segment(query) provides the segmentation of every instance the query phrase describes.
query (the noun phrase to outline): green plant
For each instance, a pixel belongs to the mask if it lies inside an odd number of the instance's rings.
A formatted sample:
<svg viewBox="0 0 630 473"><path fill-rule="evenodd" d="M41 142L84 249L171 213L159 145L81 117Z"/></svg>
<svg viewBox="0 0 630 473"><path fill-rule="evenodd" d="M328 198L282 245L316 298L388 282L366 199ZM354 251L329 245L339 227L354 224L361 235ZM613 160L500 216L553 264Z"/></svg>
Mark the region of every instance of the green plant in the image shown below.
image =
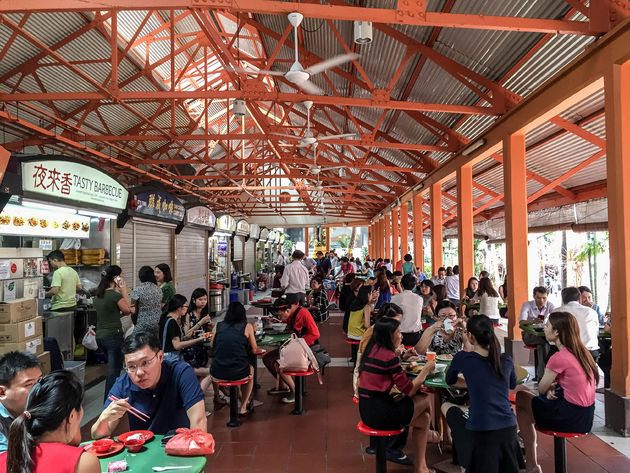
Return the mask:
<svg viewBox="0 0 630 473"><path fill-rule="evenodd" d="M365 260L369 254L368 248L367 246L363 246L361 249L362 257L363 260Z"/></svg>
<svg viewBox="0 0 630 473"><path fill-rule="evenodd" d="M285 241L283 244L283 253L286 254L291 255L293 251L293 242L289 240L285 240Z"/></svg>

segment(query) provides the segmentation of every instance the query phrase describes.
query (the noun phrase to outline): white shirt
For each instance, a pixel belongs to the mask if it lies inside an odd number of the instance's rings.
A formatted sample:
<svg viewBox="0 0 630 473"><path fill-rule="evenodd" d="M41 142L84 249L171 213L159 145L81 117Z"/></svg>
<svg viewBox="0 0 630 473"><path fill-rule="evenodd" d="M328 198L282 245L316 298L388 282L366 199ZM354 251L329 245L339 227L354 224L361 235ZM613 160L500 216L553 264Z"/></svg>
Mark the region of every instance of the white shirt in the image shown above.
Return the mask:
<svg viewBox="0 0 630 473"><path fill-rule="evenodd" d="M383 265L386 269L387 270L391 272L393 272L393 267L391 263L387 263Z"/></svg>
<svg viewBox="0 0 630 473"><path fill-rule="evenodd" d="M555 308L553 304L548 300L541 310L539 310L534 300L524 302L520 312L519 321L528 320L533 320L537 318L546 318Z"/></svg>
<svg viewBox="0 0 630 473"><path fill-rule="evenodd" d="M445 283L447 294L447 298L451 299L455 299L459 300L460 290L459 278L458 275L454 275L450 276L445 276Z"/></svg>
<svg viewBox="0 0 630 473"><path fill-rule="evenodd" d="M317 263L314 258L308 257L303 261L303 265L310 271L314 269L317 265Z"/></svg>
<svg viewBox="0 0 630 473"><path fill-rule="evenodd" d="M436 285L440 284L441 285L445 285L446 277L442 279L438 278L440 277L436 275L437 276L435 276L431 278L431 282L433 282L435 286Z"/></svg>
<svg viewBox="0 0 630 473"><path fill-rule="evenodd" d="M599 331L599 322L597 313L592 309L582 305L576 301L572 301L567 304L563 305L552 311L555 312L569 312L576 318L580 332L580 337L587 350L591 351L599 349L598 339Z"/></svg>
<svg viewBox="0 0 630 473"><path fill-rule="evenodd" d="M281 286L287 294L304 293L309 285L309 272L300 260L295 260L285 267L283 275L280 282Z"/></svg>
<svg viewBox="0 0 630 473"><path fill-rule="evenodd" d="M498 305L501 297L491 297L485 293L479 297L480 304L479 313L487 316L492 319L500 318L500 315Z"/></svg>
<svg viewBox="0 0 630 473"><path fill-rule="evenodd" d="M419 332L422 327L421 317L422 313L423 301L422 297L408 290L403 290L402 293L391 296L391 302L400 306L403 312L400 328L402 333L406 333Z"/></svg>
<svg viewBox="0 0 630 473"><path fill-rule="evenodd" d="M276 262L276 265L284 266L285 264L285 260L283 256L284 255L278 255Z"/></svg>

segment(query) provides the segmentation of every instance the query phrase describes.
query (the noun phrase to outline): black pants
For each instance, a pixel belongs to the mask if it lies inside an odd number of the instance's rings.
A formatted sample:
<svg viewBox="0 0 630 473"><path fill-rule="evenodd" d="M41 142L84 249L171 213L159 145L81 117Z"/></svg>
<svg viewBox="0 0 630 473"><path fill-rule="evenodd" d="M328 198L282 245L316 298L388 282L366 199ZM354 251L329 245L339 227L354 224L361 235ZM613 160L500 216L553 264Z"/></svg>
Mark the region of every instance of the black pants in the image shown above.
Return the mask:
<svg viewBox="0 0 630 473"><path fill-rule="evenodd" d="M600 338L599 341L600 351L599 349L600 355L597 361L598 366L601 368L604 374L604 388L610 388L610 373L612 361L612 353L611 340L609 339Z"/></svg>

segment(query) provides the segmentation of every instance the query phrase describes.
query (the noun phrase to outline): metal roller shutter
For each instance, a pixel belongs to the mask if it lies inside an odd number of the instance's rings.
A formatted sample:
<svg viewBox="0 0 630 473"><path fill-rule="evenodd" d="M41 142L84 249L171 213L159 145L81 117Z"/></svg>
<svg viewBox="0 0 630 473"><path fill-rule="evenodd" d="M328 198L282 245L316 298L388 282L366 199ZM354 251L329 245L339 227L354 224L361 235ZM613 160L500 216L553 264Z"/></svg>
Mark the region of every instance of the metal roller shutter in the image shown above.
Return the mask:
<svg viewBox="0 0 630 473"><path fill-rule="evenodd" d="M208 232L202 229L184 228L180 234L176 236L176 267L175 280L177 292L183 295L189 299L194 289L201 287L207 290L208 280L208 272L207 268L208 262Z"/></svg>
<svg viewBox="0 0 630 473"><path fill-rule="evenodd" d="M149 224L130 220L120 232L121 258L121 267L129 288L133 288L139 284L137 273L140 268L145 265L153 267L160 263L166 263L173 269L172 255L173 251L173 227Z"/></svg>
<svg viewBox="0 0 630 473"><path fill-rule="evenodd" d="M120 268L121 266L123 276L129 288L135 287L137 275L134 266L134 225L132 221L128 221L124 227L120 231Z"/></svg>
<svg viewBox="0 0 630 473"><path fill-rule="evenodd" d="M244 271L251 274L252 281L255 280L257 272L256 269L256 240L252 238L245 242L244 263Z"/></svg>
<svg viewBox="0 0 630 473"><path fill-rule="evenodd" d="M232 260L235 261L242 261L243 259L243 249L244 239L242 236L236 235L233 238L233 249Z"/></svg>

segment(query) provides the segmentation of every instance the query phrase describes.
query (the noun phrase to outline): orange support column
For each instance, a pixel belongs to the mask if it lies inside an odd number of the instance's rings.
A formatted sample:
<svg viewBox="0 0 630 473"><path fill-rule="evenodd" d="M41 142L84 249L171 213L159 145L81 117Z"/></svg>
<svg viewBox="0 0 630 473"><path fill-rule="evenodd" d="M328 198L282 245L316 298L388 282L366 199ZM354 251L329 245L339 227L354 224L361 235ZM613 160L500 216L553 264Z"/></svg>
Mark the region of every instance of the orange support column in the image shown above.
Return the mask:
<svg viewBox="0 0 630 473"><path fill-rule="evenodd" d="M423 220L422 197L419 193L413 197L413 233L414 259L415 265L421 268L421 271L424 271L424 259L423 236Z"/></svg>
<svg viewBox="0 0 630 473"><path fill-rule="evenodd" d="M309 232L308 227L304 227L304 237L305 249L305 253L307 257L311 256L309 253Z"/></svg>
<svg viewBox="0 0 630 473"><path fill-rule="evenodd" d="M385 221L384 217L381 217L379 221L379 227L380 231L379 238L379 258L384 258L386 257L385 250Z"/></svg>
<svg viewBox="0 0 630 473"><path fill-rule="evenodd" d="M443 265L443 240L442 217L442 204L441 183L436 183L431 186L430 196L431 206L431 242L432 264L432 274L436 276L438 268Z"/></svg>
<svg viewBox="0 0 630 473"><path fill-rule="evenodd" d="M526 359L521 338L521 332L518 326L518 318L522 304L528 300L528 272L527 255L528 247L527 192L525 134L513 134L506 137L503 142L504 164L506 252L508 290L508 334L504 344L506 353L512 356L515 362L521 364Z"/></svg>
<svg viewBox="0 0 630 473"><path fill-rule="evenodd" d="M385 240L385 259L392 259L392 228L391 215L388 213L386 213L384 218Z"/></svg>
<svg viewBox="0 0 630 473"><path fill-rule="evenodd" d="M382 250L383 240L381 231L381 219L378 219L375 224L376 231L375 232L375 242L374 247L375 251L374 258L377 259L382 257Z"/></svg>
<svg viewBox="0 0 630 473"><path fill-rule="evenodd" d="M400 234L399 213L399 209L395 209L391 212L392 226L392 230L393 234L392 239L392 266L395 270L397 262L400 260L399 232Z"/></svg>
<svg viewBox="0 0 630 473"><path fill-rule="evenodd" d="M402 205L400 209L400 237L401 259L409 252L408 246L408 242L409 220L408 209L409 203L405 201Z"/></svg>
<svg viewBox="0 0 630 473"><path fill-rule="evenodd" d="M456 176L457 184L457 214L458 236L458 256L460 288L460 297L464 296L468 279L474 275L474 240L472 178L472 165L465 165L457 170Z"/></svg>
<svg viewBox="0 0 630 473"><path fill-rule="evenodd" d="M330 251L330 243L331 227L326 227L326 251Z"/></svg>
<svg viewBox="0 0 630 473"><path fill-rule="evenodd" d="M612 345L613 349L612 356L614 360L611 371L611 386L605 392L605 425L626 436L630 434L630 250L627 245L630 238L630 170L630 61L622 65L612 65L611 69L605 77L605 94L607 158L608 223L610 247L610 276L611 312L613 316Z"/></svg>
<svg viewBox="0 0 630 473"><path fill-rule="evenodd" d="M368 236L368 255L372 256L372 226L371 224L367 226Z"/></svg>

